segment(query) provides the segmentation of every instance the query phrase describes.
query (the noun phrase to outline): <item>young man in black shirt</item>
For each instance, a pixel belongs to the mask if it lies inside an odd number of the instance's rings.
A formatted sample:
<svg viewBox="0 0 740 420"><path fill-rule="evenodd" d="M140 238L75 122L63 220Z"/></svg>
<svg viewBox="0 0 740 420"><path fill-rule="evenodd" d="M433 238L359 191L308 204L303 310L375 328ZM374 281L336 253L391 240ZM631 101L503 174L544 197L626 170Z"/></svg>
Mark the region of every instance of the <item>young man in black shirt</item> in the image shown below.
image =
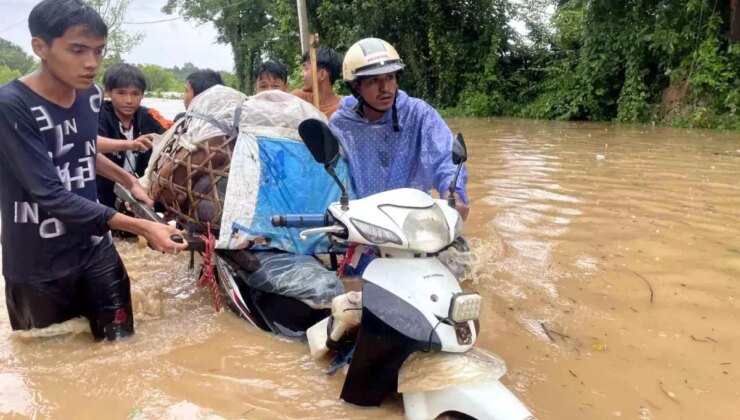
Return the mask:
<svg viewBox="0 0 740 420"><path fill-rule="evenodd" d="M43 0L28 15L33 49L42 62L38 71L0 87L0 212L2 224L2 255L7 309L13 330L39 328L80 316L88 318L94 338L113 340L129 336L134 333L129 279L108 233L110 229L123 230L144 236L155 250L173 252L184 249L186 245L173 242L170 236L179 234L178 230L168 226L125 216L97 202L95 176L97 172L129 188L137 198L151 204L151 200L132 176L97 152L97 122L103 94L93 82L101 62L108 29L96 10L79 0Z"/></svg>

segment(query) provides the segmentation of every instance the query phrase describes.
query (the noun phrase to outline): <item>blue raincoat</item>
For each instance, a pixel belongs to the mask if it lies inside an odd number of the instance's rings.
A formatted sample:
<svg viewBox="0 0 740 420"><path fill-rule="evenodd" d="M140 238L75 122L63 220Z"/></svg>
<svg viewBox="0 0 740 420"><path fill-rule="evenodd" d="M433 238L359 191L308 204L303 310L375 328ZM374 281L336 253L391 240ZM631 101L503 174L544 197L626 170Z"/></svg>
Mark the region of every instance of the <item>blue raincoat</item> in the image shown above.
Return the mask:
<svg viewBox="0 0 740 420"><path fill-rule="evenodd" d="M448 190L457 167L452 163L452 133L447 125L433 107L421 99L412 98L399 89L396 101L400 131L393 131L392 112L388 111L381 119L371 122L353 110L358 101L353 97L343 97L337 112L330 119L330 127L337 136L349 166L350 176L358 198L393 189L408 187L428 192L434 188L442 195ZM464 167L457 182L456 189L464 203L469 204L465 189L467 181L467 172Z"/></svg>

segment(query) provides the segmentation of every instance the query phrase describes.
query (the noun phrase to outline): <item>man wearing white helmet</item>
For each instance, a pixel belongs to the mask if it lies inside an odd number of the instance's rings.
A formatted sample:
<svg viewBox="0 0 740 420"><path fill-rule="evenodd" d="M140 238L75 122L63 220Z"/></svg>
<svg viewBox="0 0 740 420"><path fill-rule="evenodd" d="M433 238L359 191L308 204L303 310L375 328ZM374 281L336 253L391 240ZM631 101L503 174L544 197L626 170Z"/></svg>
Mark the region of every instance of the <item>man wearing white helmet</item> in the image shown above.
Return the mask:
<svg viewBox="0 0 740 420"><path fill-rule="evenodd" d="M345 55L343 66L343 79L352 92L352 96L343 98L338 110L331 118L330 125L339 140L348 162L353 185L358 198L393 189L409 187L427 191L435 189L442 195L446 196L456 168L451 159L453 136L449 128L432 106L420 99L410 97L398 88L397 80L404 64L393 46L378 38L366 38L352 45ZM457 208L464 220L469 212L468 199L465 190L467 173L464 168L456 184Z"/></svg>

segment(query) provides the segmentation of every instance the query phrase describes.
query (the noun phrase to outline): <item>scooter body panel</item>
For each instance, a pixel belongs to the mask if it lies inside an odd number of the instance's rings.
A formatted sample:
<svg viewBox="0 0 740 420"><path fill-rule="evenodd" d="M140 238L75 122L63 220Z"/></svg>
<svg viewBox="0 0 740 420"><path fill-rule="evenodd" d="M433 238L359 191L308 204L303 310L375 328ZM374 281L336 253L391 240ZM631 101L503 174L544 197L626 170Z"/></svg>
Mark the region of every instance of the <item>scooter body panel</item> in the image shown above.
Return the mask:
<svg viewBox="0 0 740 420"><path fill-rule="evenodd" d="M382 288L420 311L426 320L428 327L433 329L440 339L442 351L460 353L467 351L473 346L477 338L473 320L463 325L456 325L448 319L452 297L462 291L458 281L436 257L427 258L379 258L370 262L363 275L363 279ZM384 320L402 331L410 327L391 317Z"/></svg>
<svg viewBox="0 0 740 420"><path fill-rule="evenodd" d="M428 193L412 188L403 188L379 193L360 199L352 201L348 208L343 208L340 203L333 203L329 206L328 210L336 220L340 221L346 230L346 236L334 240L344 243L357 243L371 245L380 247L383 255L396 255L400 250L413 255L417 253L436 252L462 233L462 220L456 210L449 208L444 200L435 200ZM416 248L424 248L423 243L410 241L408 234L404 227L407 219L412 212L421 210L435 210L441 213L441 218L434 219L433 223L441 223L444 227L437 231L435 239L440 241L438 247L425 251ZM369 237L358 228L357 223L365 223L388 232L396 238L395 242L389 240L378 242Z"/></svg>
<svg viewBox="0 0 740 420"><path fill-rule="evenodd" d="M410 354L419 351L440 351L441 343L433 328L428 322L423 313L406 301L397 297L387 290L373 283L364 282L362 294L363 301L362 318L354 351L341 394L341 398L347 402L362 406L378 406L387 395L396 391L399 371Z"/></svg>

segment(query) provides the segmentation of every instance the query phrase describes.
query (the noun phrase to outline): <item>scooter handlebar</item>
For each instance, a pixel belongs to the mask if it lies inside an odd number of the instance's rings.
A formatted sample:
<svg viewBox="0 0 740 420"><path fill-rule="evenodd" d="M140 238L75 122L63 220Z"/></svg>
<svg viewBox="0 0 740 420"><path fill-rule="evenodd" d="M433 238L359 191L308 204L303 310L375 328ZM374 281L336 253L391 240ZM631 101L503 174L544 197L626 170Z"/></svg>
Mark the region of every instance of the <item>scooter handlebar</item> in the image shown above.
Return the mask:
<svg viewBox="0 0 740 420"><path fill-rule="evenodd" d="M328 214L303 214L281 215L276 215L271 218L272 225L276 227L297 228L311 228L329 226L334 224L333 218Z"/></svg>

